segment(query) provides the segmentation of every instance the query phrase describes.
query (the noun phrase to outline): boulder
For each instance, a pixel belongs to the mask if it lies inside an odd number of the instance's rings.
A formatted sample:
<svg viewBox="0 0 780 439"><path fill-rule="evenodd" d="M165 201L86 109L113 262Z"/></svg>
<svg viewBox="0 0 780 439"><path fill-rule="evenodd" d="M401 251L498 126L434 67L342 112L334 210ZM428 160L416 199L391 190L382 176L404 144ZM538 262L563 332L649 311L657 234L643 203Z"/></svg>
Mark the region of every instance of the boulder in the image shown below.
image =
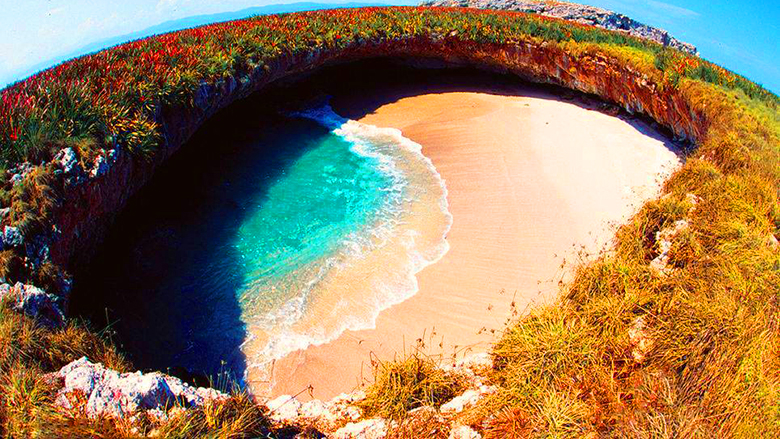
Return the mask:
<svg viewBox="0 0 780 439"><path fill-rule="evenodd" d="M2 240L3 248L11 248L19 246L23 244L24 240L23 236L17 227L5 226L2 235Z"/></svg>
<svg viewBox="0 0 780 439"><path fill-rule="evenodd" d="M446 403L441 406L440 409L442 413L457 413L462 411L467 407L475 404L486 395L495 392L496 388L493 386L482 385L476 389L470 389Z"/></svg>
<svg viewBox="0 0 780 439"><path fill-rule="evenodd" d="M467 426L459 426L452 429L449 434L448 439L481 439L482 437L478 432Z"/></svg>
<svg viewBox="0 0 780 439"><path fill-rule="evenodd" d="M283 395L265 403L269 411L269 417L273 420L277 422L291 423L299 417L302 405L295 397L288 395Z"/></svg>
<svg viewBox="0 0 780 439"><path fill-rule="evenodd" d="M30 317L35 318L48 327L60 327L64 325L65 321L65 317L58 304L59 300L56 296L47 293L33 285L22 284L18 282L12 286L6 283L0 284L0 300L9 300L13 309Z"/></svg>
<svg viewBox="0 0 780 439"><path fill-rule="evenodd" d="M93 417L106 415L116 417L132 416L142 411L150 411L157 417L164 417L168 410L176 406L190 407L203 405L209 401L224 399L228 396L214 389L193 387L176 378L156 372L144 374L140 372L122 373L105 367L101 364L90 362L85 356L61 368L57 375L62 381L63 387L57 392L56 404L64 409L83 409L88 416Z"/></svg>
<svg viewBox="0 0 780 439"><path fill-rule="evenodd" d="M343 427L337 430L331 437L335 439L381 439L386 437L388 432L388 426L385 420L376 418L372 418L364 421L348 423Z"/></svg>

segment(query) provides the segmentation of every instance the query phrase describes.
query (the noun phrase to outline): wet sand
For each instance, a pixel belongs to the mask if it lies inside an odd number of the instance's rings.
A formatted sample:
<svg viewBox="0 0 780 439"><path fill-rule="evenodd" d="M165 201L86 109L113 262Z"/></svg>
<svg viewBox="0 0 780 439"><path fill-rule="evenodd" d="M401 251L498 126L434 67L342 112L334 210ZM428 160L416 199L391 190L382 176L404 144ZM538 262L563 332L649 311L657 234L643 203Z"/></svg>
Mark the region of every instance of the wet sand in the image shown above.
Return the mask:
<svg viewBox="0 0 780 439"><path fill-rule="evenodd" d="M430 354L447 357L488 351L512 313L512 302L520 313L532 305L554 300L560 279L564 279L572 262L580 249L592 254L604 248L614 234L615 226L629 218L644 201L657 195L662 181L681 164L669 141L642 121L626 120L595 111L595 104L568 101L544 89L522 86L498 92L460 92L424 93L389 101L377 108L358 97L336 97L333 105L338 113L365 113L360 122L401 129L405 137L419 143L445 181L453 223L447 239L451 248L441 260L417 273L419 291L414 297L381 313L373 330L347 331L334 341L291 354L275 363L273 395L296 394L312 384L314 398L326 399L370 382L372 357L387 360L408 351L422 337Z"/></svg>

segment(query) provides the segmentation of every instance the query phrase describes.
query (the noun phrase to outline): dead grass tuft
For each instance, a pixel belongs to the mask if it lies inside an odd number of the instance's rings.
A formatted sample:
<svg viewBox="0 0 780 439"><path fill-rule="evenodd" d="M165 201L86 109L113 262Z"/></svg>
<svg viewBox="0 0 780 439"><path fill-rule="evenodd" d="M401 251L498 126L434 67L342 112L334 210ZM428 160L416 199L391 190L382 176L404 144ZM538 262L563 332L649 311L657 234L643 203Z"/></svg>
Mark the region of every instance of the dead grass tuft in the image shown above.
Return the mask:
<svg viewBox="0 0 780 439"><path fill-rule="evenodd" d="M408 411L423 406L437 407L455 397L465 389L465 383L463 378L439 368L433 358L424 355L420 350L416 350L405 358L391 362L376 362L374 374L374 382L367 392L367 397L359 404L367 417L376 416L399 420L405 417Z"/></svg>

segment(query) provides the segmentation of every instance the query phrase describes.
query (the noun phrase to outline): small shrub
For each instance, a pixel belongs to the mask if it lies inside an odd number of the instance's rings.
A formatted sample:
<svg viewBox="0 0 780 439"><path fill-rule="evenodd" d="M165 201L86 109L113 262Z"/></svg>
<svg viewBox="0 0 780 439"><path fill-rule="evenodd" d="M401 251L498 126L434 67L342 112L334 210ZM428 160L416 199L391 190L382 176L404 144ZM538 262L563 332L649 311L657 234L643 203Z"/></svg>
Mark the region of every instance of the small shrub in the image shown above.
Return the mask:
<svg viewBox="0 0 780 439"><path fill-rule="evenodd" d="M256 402L246 392L240 392L223 401L213 401L200 407L183 411L179 414L174 416L157 430L158 437L173 438L229 438L233 439L263 437L269 437L269 423L266 414Z"/></svg>
<svg viewBox="0 0 780 439"><path fill-rule="evenodd" d="M374 382L368 389L366 399L360 403L366 416L380 416L392 419L403 419L408 411L421 406L429 406L438 407L461 393L465 388L465 384L462 378L438 368L435 361L417 350L405 358L397 361L377 363L374 372Z"/></svg>

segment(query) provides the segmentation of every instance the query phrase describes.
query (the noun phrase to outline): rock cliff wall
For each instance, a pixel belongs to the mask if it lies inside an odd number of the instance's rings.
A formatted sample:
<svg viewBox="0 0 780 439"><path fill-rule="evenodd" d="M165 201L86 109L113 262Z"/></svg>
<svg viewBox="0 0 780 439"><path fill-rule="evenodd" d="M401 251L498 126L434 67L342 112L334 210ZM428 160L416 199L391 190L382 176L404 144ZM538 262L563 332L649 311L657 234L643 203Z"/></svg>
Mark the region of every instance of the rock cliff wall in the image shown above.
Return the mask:
<svg viewBox="0 0 780 439"><path fill-rule="evenodd" d="M131 196L149 180L157 167L186 142L199 126L216 112L278 80L313 71L323 66L374 58L388 57L423 60L435 60L451 66L466 66L512 74L530 81L553 84L596 95L633 113L645 114L671 130L678 137L694 141L699 140L706 130L706 122L701 114L695 112L685 98L670 87L663 88L641 73L606 55L571 55L555 45L543 43L489 44L477 45L473 42L460 40L455 34L405 38L382 42L358 41L343 49L329 49L294 55L281 56L265 67L212 84L202 83L194 96L194 105L186 108L165 108L156 116L163 135L162 148L150 159L134 158L119 146L96 159L93 169L83 169L76 160L67 160L70 151L64 150L50 166L57 168L56 174L63 177L64 201L55 213L53 232L43 237L26 238L29 253L42 255L69 272L88 262L116 215Z"/></svg>

